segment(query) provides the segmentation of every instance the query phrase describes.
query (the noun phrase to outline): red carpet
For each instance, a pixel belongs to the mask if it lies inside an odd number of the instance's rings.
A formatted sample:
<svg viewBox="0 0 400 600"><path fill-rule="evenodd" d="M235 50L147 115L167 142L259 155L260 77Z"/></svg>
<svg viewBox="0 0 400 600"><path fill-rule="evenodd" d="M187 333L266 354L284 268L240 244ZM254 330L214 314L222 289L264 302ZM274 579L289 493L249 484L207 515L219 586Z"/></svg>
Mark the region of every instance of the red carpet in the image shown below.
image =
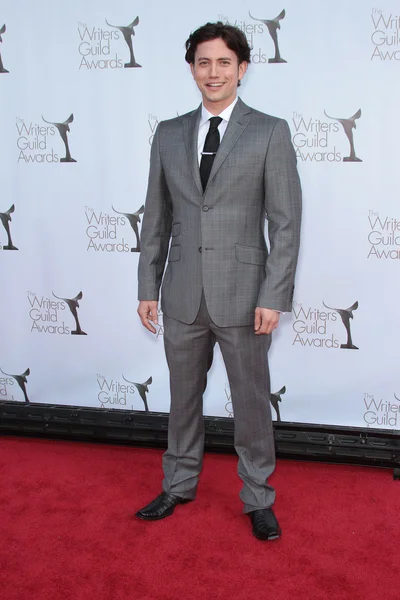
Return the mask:
<svg viewBox="0 0 400 600"><path fill-rule="evenodd" d="M391 470L280 461L272 482L277 489L276 513L283 529L283 538L273 542L260 542L252 536L248 517L242 516L235 456L207 454L197 501L178 507L172 516L160 522L147 523L132 518L132 513L159 493L161 478L161 451L104 445L0 437L0 596L2 600L256 600L260 599L283 600L399 600L400 481L393 481Z"/></svg>

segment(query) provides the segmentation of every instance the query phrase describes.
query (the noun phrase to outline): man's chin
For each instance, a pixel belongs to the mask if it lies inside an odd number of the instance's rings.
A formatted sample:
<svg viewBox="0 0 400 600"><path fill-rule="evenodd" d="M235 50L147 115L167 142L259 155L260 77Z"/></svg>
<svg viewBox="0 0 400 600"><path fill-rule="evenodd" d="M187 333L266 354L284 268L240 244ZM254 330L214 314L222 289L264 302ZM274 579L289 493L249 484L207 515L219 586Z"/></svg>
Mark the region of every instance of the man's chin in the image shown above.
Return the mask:
<svg viewBox="0 0 400 600"><path fill-rule="evenodd" d="M226 99L222 93L207 93L205 96L208 102L220 102Z"/></svg>

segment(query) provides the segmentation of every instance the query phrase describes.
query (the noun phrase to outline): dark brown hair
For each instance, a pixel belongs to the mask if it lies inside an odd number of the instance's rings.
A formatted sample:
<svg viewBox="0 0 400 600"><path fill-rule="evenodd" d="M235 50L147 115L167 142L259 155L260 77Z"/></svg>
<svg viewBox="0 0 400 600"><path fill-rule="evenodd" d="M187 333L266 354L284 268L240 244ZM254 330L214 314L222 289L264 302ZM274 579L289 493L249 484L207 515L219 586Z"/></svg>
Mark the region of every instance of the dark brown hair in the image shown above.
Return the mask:
<svg viewBox="0 0 400 600"><path fill-rule="evenodd" d="M198 45L203 42L220 38L224 41L228 48L234 52L237 56L239 65L244 61L250 64L250 48L244 33L237 27L219 21L215 23L207 23L199 28L191 34L185 44L186 50L185 60L190 64L194 64L195 58L195 53Z"/></svg>

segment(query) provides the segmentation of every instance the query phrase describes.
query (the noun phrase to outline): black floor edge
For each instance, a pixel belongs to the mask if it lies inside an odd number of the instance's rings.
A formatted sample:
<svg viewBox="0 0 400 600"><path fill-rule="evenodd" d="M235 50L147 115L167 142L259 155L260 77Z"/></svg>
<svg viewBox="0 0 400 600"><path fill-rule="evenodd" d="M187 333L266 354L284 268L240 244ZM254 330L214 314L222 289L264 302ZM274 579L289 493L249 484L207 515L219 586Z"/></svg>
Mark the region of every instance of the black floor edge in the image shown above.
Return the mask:
<svg viewBox="0 0 400 600"><path fill-rule="evenodd" d="M86 407L12 402L0 402L0 434L105 443L124 444L165 449L167 441L168 413L162 413L91 408ZM400 480L400 431L287 422L274 422L275 445L278 458L283 458L384 467L393 469L395 478ZM234 452L233 437L233 419L221 417L205 417L205 447L207 451L224 452Z"/></svg>

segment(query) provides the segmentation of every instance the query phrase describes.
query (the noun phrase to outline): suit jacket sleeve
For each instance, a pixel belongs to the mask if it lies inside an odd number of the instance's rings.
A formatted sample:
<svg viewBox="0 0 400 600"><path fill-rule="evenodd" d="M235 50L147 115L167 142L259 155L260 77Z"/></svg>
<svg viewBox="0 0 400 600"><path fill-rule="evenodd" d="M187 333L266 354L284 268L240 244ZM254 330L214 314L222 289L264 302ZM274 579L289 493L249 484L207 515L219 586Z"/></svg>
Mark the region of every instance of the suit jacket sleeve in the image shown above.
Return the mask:
<svg viewBox="0 0 400 600"><path fill-rule="evenodd" d="M141 233L141 251L138 270L138 300L158 300L160 288L168 251L172 222L171 200L164 173L160 154L160 134L162 122L157 128L154 136L151 151L150 168L145 208Z"/></svg>
<svg viewBox="0 0 400 600"><path fill-rule="evenodd" d="M265 194L265 209L268 221L268 234L270 250L266 265L266 277L261 286L258 299L258 306L286 312L291 311L294 289L294 281L299 249L301 216L301 188L296 165L296 155L291 141L290 130L286 121L279 119L276 124L272 133L266 157L264 182Z"/></svg>

